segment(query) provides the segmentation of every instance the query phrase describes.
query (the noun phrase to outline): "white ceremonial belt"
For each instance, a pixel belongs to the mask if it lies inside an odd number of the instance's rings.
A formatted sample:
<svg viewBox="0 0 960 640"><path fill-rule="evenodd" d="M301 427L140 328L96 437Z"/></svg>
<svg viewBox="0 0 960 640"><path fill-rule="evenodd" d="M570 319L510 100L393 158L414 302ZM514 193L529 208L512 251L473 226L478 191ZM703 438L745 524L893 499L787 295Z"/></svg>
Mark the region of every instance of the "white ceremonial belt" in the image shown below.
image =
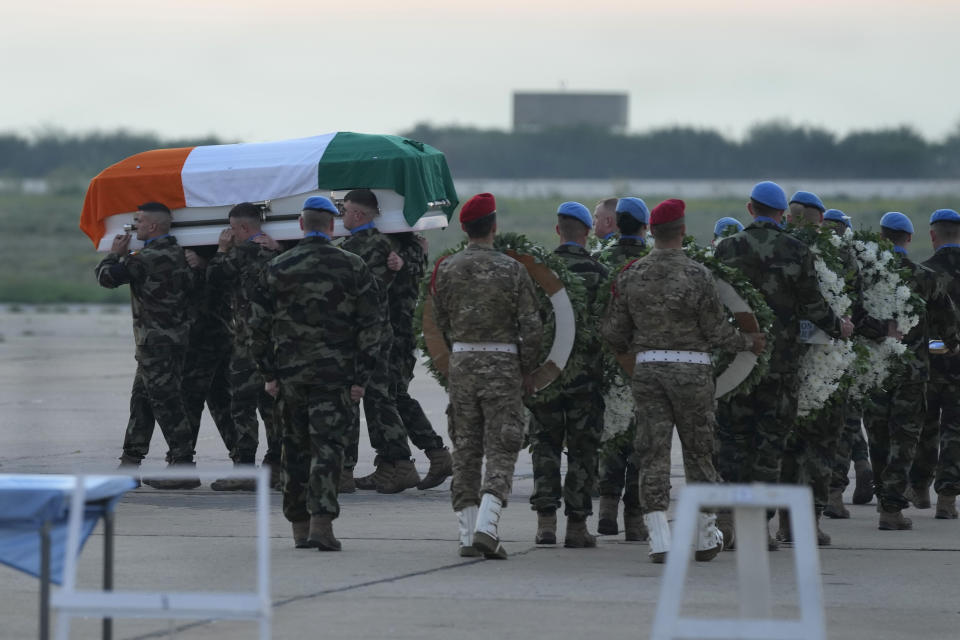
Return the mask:
<svg viewBox="0 0 960 640"><path fill-rule="evenodd" d="M452 349L453 353L464 352L496 352L518 354L518 349L516 344L487 342L479 343L453 342Z"/></svg>
<svg viewBox="0 0 960 640"><path fill-rule="evenodd" d="M712 365L710 354L704 352L686 351L660 350L649 350L647 351L639 352L636 357L636 364L655 362L686 363L695 364Z"/></svg>

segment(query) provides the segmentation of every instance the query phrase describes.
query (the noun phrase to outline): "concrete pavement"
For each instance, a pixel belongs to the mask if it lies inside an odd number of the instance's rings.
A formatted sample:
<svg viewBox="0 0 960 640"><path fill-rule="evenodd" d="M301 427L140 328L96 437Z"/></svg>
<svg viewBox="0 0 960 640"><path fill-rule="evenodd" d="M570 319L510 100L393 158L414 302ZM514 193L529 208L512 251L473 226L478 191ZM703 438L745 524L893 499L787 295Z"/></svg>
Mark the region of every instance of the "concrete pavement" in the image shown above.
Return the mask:
<svg viewBox="0 0 960 640"><path fill-rule="evenodd" d="M501 525L511 559L505 562L460 559L456 554L456 523L449 504L448 486L390 496L367 492L343 496L341 518L334 524L345 550L332 554L294 548L275 493L272 500L271 537L274 638L584 638L648 638L663 568L646 561L647 546L606 535L593 551L534 546L535 515L526 502L532 490L530 457L521 453L513 497ZM84 313L0 312L0 473L113 470L119 456L134 365L128 310L91 307ZM916 529L910 532L878 532L874 506L851 506L851 520L824 522L835 544L820 551L830 639L960 638L960 522L934 520L932 510L909 510ZM253 495L214 493L207 484L194 491L163 492L144 487L128 494L117 510L117 589L225 590L254 587ZM715 561L691 566L683 613L693 616L734 615L737 610L735 553L722 553ZM0 638L21 639L36 637L37 580L0 566ZM256 626L250 622L116 621L116 638L244 638L256 638ZM779 614L795 616L792 553L781 551L771 555L774 603ZM445 435L445 393L420 368L413 390L440 432ZM197 452L204 469L227 468L226 454L206 414ZM102 540L98 528L82 554L79 569L80 583L91 588L99 583ZM98 638L98 621L75 622L73 638ZM164 446L157 432L145 469L162 467ZM358 473L372 469L373 454L364 436ZM683 485L679 449L675 443L673 461L674 491ZM424 455L416 454L421 474L428 468Z"/></svg>

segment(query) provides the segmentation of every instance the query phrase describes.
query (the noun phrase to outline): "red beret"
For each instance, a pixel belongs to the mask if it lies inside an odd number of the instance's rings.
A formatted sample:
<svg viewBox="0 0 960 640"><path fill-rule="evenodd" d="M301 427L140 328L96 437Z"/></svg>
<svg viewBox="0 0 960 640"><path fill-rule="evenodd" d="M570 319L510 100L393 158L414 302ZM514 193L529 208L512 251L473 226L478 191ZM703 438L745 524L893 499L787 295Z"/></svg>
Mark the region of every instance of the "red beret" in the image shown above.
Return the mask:
<svg viewBox="0 0 960 640"><path fill-rule="evenodd" d="M685 207L684 201L679 199L669 199L662 202L652 209L650 216L650 222L651 226L662 224L674 221L684 217Z"/></svg>
<svg viewBox="0 0 960 640"><path fill-rule="evenodd" d="M486 216L495 212L496 208L495 197L489 193L481 193L472 197L462 206L459 218L461 223L470 222Z"/></svg>

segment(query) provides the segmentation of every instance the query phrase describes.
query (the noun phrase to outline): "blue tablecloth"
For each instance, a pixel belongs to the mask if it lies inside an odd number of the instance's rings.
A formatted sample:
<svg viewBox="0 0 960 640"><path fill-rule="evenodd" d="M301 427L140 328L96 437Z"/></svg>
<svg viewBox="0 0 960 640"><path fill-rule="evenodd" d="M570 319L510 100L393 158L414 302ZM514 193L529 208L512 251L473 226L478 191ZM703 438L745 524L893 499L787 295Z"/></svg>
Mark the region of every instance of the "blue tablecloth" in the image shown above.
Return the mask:
<svg viewBox="0 0 960 640"><path fill-rule="evenodd" d="M68 514L76 477L69 475L14 475L0 474L0 562L39 578L41 565L41 542L39 533L45 522L50 522L51 560L51 581L61 585L64 565ZM81 548L101 517L113 508L122 495L136 487L136 482L132 477L118 476L86 476L85 480L86 502L81 532Z"/></svg>

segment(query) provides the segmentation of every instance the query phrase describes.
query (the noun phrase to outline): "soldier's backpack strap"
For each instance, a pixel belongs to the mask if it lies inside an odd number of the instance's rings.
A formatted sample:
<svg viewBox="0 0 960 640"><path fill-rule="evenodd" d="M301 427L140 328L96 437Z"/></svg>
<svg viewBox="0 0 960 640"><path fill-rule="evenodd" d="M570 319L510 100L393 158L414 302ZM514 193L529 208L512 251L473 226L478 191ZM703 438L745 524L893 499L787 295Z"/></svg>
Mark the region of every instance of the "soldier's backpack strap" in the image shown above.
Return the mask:
<svg viewBox="0 0 960 640"><path fill-rule="evenodd" d="M621 274L627 270L635 263L642 258L634 258L622 267L618 273L611 283L611 294L613 298L618 298L618 293L616 287L616 282L620 274Z"/></svg>

